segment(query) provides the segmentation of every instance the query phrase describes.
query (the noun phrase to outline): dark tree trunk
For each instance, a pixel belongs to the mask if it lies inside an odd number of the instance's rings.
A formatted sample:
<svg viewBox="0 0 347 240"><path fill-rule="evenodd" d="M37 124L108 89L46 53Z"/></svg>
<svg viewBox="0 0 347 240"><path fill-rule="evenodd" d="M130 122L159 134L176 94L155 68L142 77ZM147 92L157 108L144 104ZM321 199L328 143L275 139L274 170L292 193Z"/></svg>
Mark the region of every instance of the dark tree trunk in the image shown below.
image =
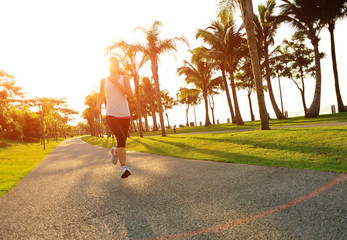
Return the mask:
<svg viewBox="0 0 347 240"><path fill-rule="evenodd" d="M255 118L253 112L251 98L251 92L247 92L249 93L247 94L249 103L251 118L251 121L255 121Z"/></svg>
<svg viewBox="0 0 347 240"><path fill-rule="evenodd" d="M158 69L158 60L155 56L154 58L151 58L152 70L152 72L155 84L156 94L157 101L159 113L160 123L162 135L164 138L166 135L164 121L163 115L163 111L161 99L161 95L159 82Z"/></svg>
<svg viewBox="0 0 347 240"><path fill-rule="evenodd" d="M235 83L234 81L234 77L232 72L229 72L230 76L231 86L233 98L235 110L236 124L239 125L244 125L244 123L240 112L239 107L237 96Z"/></svg>
<svg viewBox="0 0 347 240"><path fill-rule="evenodd" d="M315 38L316 39L312 40L312 43L314 47L315 60L316 76L316 82L314 96L313 100L309 109L308 110L308 117L318 117L319 115L320 110L321 90L321 74L320 57L318 44L319 40Z"/></svg>
<svg viewBox="0 0 347 240"><path fill-rule="evenodd" d="M208 108L208 104L207 93L205 92L204 91L203 95L205 106L205 127L207 127L211 125L211 123L209 117Z"/></svg>
<svg viewBox="0 0 347 240"><path fill-rule="evenodd" d="M339 83L338 72L337 68L336 53L335 48L334 31L335 25L334 23L330 23L329 25L329 29L331 42L331 52L333 68L335 84L335 88L337 100L338 110L340 112L346 112L347 110L344 105L340 92Z"/></svg>
<svg viewBox="0 0 347 240"><path fill-rule="evenodd" d="M140 105L140 101L139 86L139 82L138 75L137 75L135 76L134 77L135 90L136 96L136 102L137 112L139 124L140 128L139 126L139 136L142 137L143 137L142 126L142 119Z"/></svg>
<svg viewBox="0 0 347 240"><path fill-rule="evenodd" d="M234 112L233 107L230 96L229 87L227 83L227 81L225 73L224 67L221 66L221 70L222 74L223 82L225 89L227 97L228 104L230 112L232 123L236 123L236 120Z"/></svg>
<svg viewBox="0 0 347 240"><path fill-rule="evenodd" d="M278 107L273 93L271 79L270 74L269 59L268 52L268 48L266 44L264 49L265 57L266 74L266 78L268 89L269 94L272 106L276 115L277 119L285 119L285 117Z"/></svg>
<svg viewBox="0 0 347 240"><path fill-rule="evenodd" d="M247 36L247 40L251 59L253 72L255 81L256 90L258 102L261 126L261 130L270 130L269 124L269 120L264 98L264 93L262 81L262 77L261 70L259 62L259 56L258 52L256 39L254 31L253 20L254 13L253 11L252 0L238 0L241 5L242 14L243 22L245 26Z"/></svg>
<svg viewBox="0 0 347 240"><path fill-rule="evenodd" d="M148 132L149 131L148 118L147 112L145 115L144 113L145 127L145 131Z"/></svg>

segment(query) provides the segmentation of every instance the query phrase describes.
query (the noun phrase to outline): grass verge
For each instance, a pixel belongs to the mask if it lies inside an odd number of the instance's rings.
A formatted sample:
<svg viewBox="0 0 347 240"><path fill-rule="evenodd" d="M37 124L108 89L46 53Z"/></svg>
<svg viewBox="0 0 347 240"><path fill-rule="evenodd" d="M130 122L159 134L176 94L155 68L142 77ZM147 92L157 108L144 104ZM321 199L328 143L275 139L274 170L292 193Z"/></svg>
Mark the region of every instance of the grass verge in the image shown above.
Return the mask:
<svg viewBox="0 0 347 240"><path fill-rule="evenodd" d="M294 117L281 120L274 119L270 119L270 127L286 126L293 125L302 125L323 123L336 122L347 122L347 112L343 112L345 113L341 113L321 115L316 118ZM260 121L250 121L245 123L245 124L240 126L230 123L211 125L209 127L199 126L195 127L191 127L177 128L175 133L187 133L196 132L219 131L229 130L250 129L260 129ZM161 131L152 131L148 132L143 132L144 136L150 136L161 135ZM173 129L166 129L166 134L173 134ZM138 131L130 134L132 136L137 136L139 135Z"/></svg>
<svg viewBox="0 0 347 240"><path fill-rule="evenodd" d="M129 138L127 144L127 148L131 150L169 156L192 159L196 159L247 164L280 167L285 167L337 172L347 172L347 126L339 127L299 128L283 129L279 129L268 131L259 131L224 133L215 133L192 135L171 135L167 137L156 136L141 138ZM115 145L115 140L88 136L82 138L85 142L106 147L110 147Z"/></svg>
<svg viewBox="0 0 347 240"><path fill-rule="evenodd" d="M39 143L30 143L19 141L13 141L0 139L0 197L11 189L22 179L40 162L61 142L65 139L59 139L58 142L52 141L48 144L46 144L46 151L43 150L43 146Z"/></svg>

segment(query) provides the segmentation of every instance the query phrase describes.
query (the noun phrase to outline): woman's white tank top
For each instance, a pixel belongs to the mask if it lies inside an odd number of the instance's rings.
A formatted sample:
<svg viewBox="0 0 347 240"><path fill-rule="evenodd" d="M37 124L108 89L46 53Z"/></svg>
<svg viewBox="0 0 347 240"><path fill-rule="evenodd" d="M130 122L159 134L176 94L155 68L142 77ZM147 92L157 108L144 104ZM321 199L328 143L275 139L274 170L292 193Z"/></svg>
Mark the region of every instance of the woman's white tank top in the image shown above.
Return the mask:
<svg viewBox="0 0 347 240"><path fill-rule="evenodd" d="M122 92L119 88L106 78L104 83L104 87L106 99L106 116L111 116L119 118L128 118L130 117L130 113L126 94ZM118 83L119 83L123 86L125 86L124 82L124 78L122 74L119 78Z"/></svg>

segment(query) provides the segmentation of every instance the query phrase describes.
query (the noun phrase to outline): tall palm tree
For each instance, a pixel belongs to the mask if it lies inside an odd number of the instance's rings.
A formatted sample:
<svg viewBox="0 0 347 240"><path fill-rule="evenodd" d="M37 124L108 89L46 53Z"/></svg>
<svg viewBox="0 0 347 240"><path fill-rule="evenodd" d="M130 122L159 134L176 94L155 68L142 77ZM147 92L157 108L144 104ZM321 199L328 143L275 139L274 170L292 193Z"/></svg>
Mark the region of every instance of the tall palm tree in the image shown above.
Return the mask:
<svg viewBox="0 0 347 240"><path fill-rule="evenodd" d="M265 103L261 69L259 61L259 56L257 46L257 42L254 30L253 20L254 16L253 8L252 4L252 0L221 0L220 3L221 8L225 8L230 9L235 8L237 4L241 7L243 22L246 30L248 46L251 59L254 77L256 89L259 110L261 126L261 130L270 130L269 124L269 120L267 111Z"/></svg>
<svg viewBox="0 0 347 240"><path fill-rule="evenodd" d="M262 52L264 56L265 62L264 60L265 66L266 78L268 90L272 106L276 115L277 119L285 119L285 117L279 108L276 102L273 92L271 80L271 73L269 63L269 46L274 45L274 37L280 22L278 18L274 15L274 11L277 3L273 0L267 0L265 4L258 5L259 18L256 14L254 17L255 29L259 44L262 49Z"/></svg>
<svg viewBox="0 0 347 240"><path fill-rule="evenodd" d="M239 125L244 125L239 108L238 100L234 80L234 73L239 62L241 58L246 52L245 41L242 36L241 31L242 27L237 29L233 16L230 11L222 11L219 15L219 20L212 23L210 27L205 30L199 30L196 37L201 37L205 42L211 45L216 45L216 50L212 46L211 50L207 51L208 56L212 56L212 59L219 59L222 63L219 68L225 70L229 75L234 103L235 113L235 122ZM220 38L219 42L215 42L213 34ZM225 77L225 73L222 71L223 78ZM212 29L212 33L208 31ZM225 90L228 88L224 86ZM222 36L223 38L219 37Z"/></svg>
<svg viewBox="0 0 347 240"><path fill-rule="evenodd" d="M177 102L174 98L170 96L168 91L166 90L162 90L161 94L163 102L164 111L167 119L168 127L171 128L171 126L169 121L168 110L173 108L173 107L177 105Z"/></svg>
<svg viewBox="0 0 347 240"><path fill-rule="evenodd" d="M142 128L142 116L140 107L140 103L141 99L140 100L139 83L139 71L145 63L149 60L147 55L143 54L141 56L140 48L138 44L131 44L124 41L117 41L107 48L110 53L114 50L119 49L123 51L124 55L121 60L124 69L134 80L136 99L137 110L139 125L139 131L140 137L143 137Z"/></svg>
<svg viewBox="0 0 347 240"><path fill-rule="evenodd" d="M209 118L208 101L208 94L211 90L216 84L217 79L212 79L213 69L213 63L208 61L203 61L200 54L198 49L193 49L195 50L191 51L192 55L191 63L184 61L184 65L176 70L180 76L183 75L186 77L185 80L187 84L191 84L195 85L196 89L200 90L202 94L204 100L205 108L205 127L212 125Z"/></svg>
<svg viewBox="0 0 347 240"><path fill-rule="evenodd" d="M222 74L223 89L225 90L227 97L228 104L232 121L232 123L236 123L236 120L230 96L229 87L227 83L226 74L226 65L225 61L226 55L226 47L227 49L226 41L227 33L230 22L219 20L216 21L212 22L210 26L205 29L198 29L196 35L197 39L201 38L202 40L210 46L210 48L206 48L206 52L205 53L207 57L211 60L215 61L220 70Z"/></svg>
<svg viewBox="0 0 347 240"><path fill-rule="evenodd" d="M247 91L247 95L250 109L251 121L255 121L255 119L253 111L251 98L251 94L255 89L254 78L252 70L252 66L251 64L250 57L245 57L242 63L242 67L238 69L238 71L235 76L236 82L236 86L240 89L246 89Z"/></svg>
<svg viewBox="0 0 347 240"><path fill-rule="evenodd" d="M220 93L216 91L213 91L208 93L208 98L209 106L211 110L213 124L217 124L215 122L215 118L214 114L215 104L213 95L217 95ZM217 84L219 85L218 81Z"/></svg>
<svg viewBox="0 0 347 240"><path fill-rule="evenodd" d="M149 93L152 89L152 85L150 85L151 89L147 92L145 89L143 78L142 76L141 80L142 80L139 85L140 99L141 99L140 106L141 112L144 118L145 122L145 131L148 132L149 130L148 115L150 115L151 111L151 107L150 98L153 98L153 95Z"/></svg>
<svg viewBox="0 0 347 240"><path fill-rule="evenodd" d="M141 30L145 34L146 40L146 44L139 47L140 51L141 51L147 56L148 56L151 62L151 68L156 90L156 94L157 102L159 110L160 124L161 126L162 136L166 136L163 114L163 111L161 99L161 95L159 83L158 67L158 63L159 57L163 53L177 50L176 45L176 41L181 41L187 43L186 39L183 37L177 37L164 39L162 40L159 38L161 23L160 21L156 21L148 28L135 28Z"/></svg>
<svg viewBox="0 0 347 240"><path fill-rule="evenodd" d="M155 96L155 89L154 89L150 79L148 78L150 77L144 77L140 80L142 80L143 88L145 93L146 99L148 102L149 103L152 117L153 127L153 131L156 131L157 129L156 111Z"/></svg>
<svg viewBox="0 0 347 240"><path fill-rule="evenodd" d="M270 62L270 67L272 70L272 75L273 77L277 77L279 86L280 97L281 103L281 107L282 113L284 113L283 102L281 84L281 77L284 76L285 76L285 72L286 68L285 68L287 64L287 59L283 56L286 56L286 54L282 48L281 49L281 45L279 45L270 53L270 57L271 56L269 60Z"/></svg>
<svg viewBox="0 0 347 240"><path fill-rule="evenodd" d="M332 1L328 0L320 0L321 8L324 10L321 18L328 28L330 34L331 46L331 52L333 68L335 83L335 89L337 98L338 110L340 112L346 112L347 110L344 105L342 99L340 91L338 74L336 57L335 48L335 42L334 31L337 20L347 16L347 0L336 0Z"/></svg>
<svg viewBox="0 0 347 240"><path fill-rule="evenodd" d="M227 37L227 52L226 57L227 69L229 76L230 84L231 86L234 103L236 122L239 125L244 125L244 124L239 107L235 82L235 78L234 76L238 66L240 63L241 59L247 55L248 49L246 44L246 40L241 33L241 28L237 29L234 23L233 26L229 29Z"/></svg>
<svg viewBox="0 0 347 240"><path fill-rule="evenodd" d="M319 43L320 39L319 36L320 32L324 26L323 21L319 19L319 16L322 16L322 10L319 6L319 1L315 0L282 0L284 3L280 6L281 10L281 14L280 14L284 21L289 22L294 27L298 30L306 34L314 48L315 57L316 79L316 84L315 88L314 97L310 107L309 106L307 117L318 117L320 110L321 88L321 69L320 62Z"/></svg>

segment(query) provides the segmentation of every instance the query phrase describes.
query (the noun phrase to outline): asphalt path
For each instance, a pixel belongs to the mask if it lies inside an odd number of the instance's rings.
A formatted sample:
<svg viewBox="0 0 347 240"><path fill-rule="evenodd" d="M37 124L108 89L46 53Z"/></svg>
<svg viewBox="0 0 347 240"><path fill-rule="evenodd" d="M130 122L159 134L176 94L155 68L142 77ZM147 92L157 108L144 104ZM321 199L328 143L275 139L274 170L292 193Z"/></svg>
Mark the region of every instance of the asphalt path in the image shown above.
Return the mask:
<svg viewBox="0 0 347 240"><path fill-rule="evenodd" d="M118 166L112 166L109 149L86 144L79 138L72 138L61 143L14 188L0 199L0 239L147 239L347 239L347 174L342 174L295 169L257 166L182 159L136 152L128 152L128 161L133 173L128 179L121 179L118 173Z"/></svg>

